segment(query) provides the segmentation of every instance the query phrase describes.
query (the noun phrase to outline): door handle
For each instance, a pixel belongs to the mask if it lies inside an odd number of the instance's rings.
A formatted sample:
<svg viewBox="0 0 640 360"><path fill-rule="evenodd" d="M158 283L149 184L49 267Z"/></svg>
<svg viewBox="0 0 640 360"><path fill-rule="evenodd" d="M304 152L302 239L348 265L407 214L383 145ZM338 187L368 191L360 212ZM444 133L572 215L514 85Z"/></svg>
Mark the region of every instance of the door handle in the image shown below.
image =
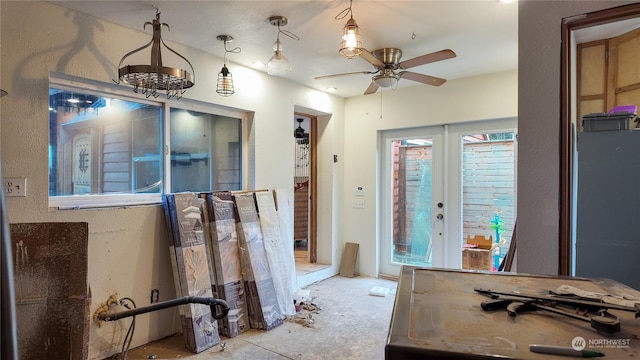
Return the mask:
<svg viewBox="0 0 640 360"><path fill-rule="evenodd" d="M435 217L439 220L442 220L444 216L442 215L444 214L439 214Z"/></svg>

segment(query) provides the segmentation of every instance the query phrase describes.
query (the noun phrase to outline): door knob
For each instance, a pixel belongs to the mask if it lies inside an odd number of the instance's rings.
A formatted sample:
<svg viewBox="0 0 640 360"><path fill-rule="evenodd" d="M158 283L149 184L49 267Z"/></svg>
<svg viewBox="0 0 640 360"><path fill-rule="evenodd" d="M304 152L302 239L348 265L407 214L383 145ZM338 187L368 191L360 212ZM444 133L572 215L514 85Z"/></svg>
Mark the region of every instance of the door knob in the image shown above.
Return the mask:
<svg viewBox="0 0 640 360"><path fill-rule="evenodd" d="M438 220L442 220L444 216L442 215L444 214L439 214L436 216Z"/></svg>

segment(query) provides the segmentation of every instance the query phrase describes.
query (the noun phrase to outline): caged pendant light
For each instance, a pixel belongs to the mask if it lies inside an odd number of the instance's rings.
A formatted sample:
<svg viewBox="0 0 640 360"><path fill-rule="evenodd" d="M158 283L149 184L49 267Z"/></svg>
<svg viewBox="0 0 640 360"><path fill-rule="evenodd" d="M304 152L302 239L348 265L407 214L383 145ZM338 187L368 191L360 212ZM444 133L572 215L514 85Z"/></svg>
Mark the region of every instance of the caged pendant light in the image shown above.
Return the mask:
<svg viewBox="0 0 640 360"><path fill-rule="evenodd" d="M282 16L273 16L269 18L270 24L278 27L277 39L273 47L274 52L273 55L267 64L267 74L275 76L285 76L291 69L291 65L288 59L284 55L282 49L282 45L280 41L279 36L281 33L295 40L301 40L298 36L286 30L281 30L280 27L287 25L288 21L286 17Z"/></svg>
<svg viewBox="0 0 640 360"><path fill-rule="evenodd" d="M179 99L184 94L185 90L194 86L195 75L192 65L186 58L167 46L161 37L161 27L165 26L170 30L169 25L165 23L160 23L160 12L156 11L156 18L151 22L145 22L144 29L148 25L153 26L153 36L151 42L124 55L118 66L119 77L118 81L113 80L118 84L122 82L133 86L134 92L144 94L148 97L152 96L157 97L159 91L166 91L167 98L175 97ZM161 51L161 44L167 49L182 59L189 65L191 72L183 69L163 66ZM122 66L122 64L127 57L144 49L151 46L151 57L149 65L130 65Z"/></svg>
<svg viewBox="0 0 640 360"><path fill-rule="evenodd" d="M234 88L232 74L228 69L226 65L226 54L230 52L233 53L240 53L241 49L237 47L231 50L227 50L227 44L233 41L233 37L229 35L218 35L217 39L224 42L224 46L225 52L223 59L223 66L221 70L218 74L216 92L221 96L227 97L234 94Z"/></svg>
<svg viewBox="0 0 640 360"><path fill-rule="evenodd" d="M360 28L353 17L352 4L352 0L350 0L350 4L348 8L339 13L334 19L339 20L344 19L348 14L350 17L343 29L340 45L339 53L346 58L350 59L358 57L362 52L362 41Z"/></svg>

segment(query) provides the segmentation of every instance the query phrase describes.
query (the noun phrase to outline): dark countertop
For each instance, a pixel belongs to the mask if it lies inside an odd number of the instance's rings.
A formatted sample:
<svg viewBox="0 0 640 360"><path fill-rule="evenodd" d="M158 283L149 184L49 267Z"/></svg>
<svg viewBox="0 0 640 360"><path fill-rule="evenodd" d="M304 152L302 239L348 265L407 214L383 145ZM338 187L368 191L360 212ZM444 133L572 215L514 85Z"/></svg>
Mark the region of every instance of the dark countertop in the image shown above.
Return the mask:
<svg viewBox="0 0 640 360"><path fill-rule="evenodd" d="M480 302L490 299L474 291L475 287L501 291L518 291L529 294L547 294L561 285L569 285L583 290L616 295L626 295L640 298L640 292L612 280L546 276L421 268L409 266L403 266L399 281L385 352L385 359L424 359L432 356L441 359L485 359L506 358L529 359L568 359L564 356L536 354L528 350L529 343L571 347L573 339L579 336L584 338L588 348L604 353L607 359L623 359L640 358L640 318L636 319L633 312L618 310L609 311L620 318L621 331L612 335L602 335L592 328L588 322L544 311L530 312L509 317L505 309L488 312L481 309Z"/></svg>

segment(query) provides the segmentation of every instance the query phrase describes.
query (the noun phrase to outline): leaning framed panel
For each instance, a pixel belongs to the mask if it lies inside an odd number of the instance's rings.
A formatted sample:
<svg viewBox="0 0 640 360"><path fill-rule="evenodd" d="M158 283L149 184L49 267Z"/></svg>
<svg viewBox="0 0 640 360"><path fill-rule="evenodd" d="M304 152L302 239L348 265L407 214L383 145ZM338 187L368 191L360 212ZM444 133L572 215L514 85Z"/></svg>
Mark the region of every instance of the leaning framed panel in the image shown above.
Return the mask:
<svg viewBox="0 0 640 360"><path fill-rule="evenodd" d="M493 300L477 291L482 289L515 294L549 296L550 292L563 286L595 293L604 293L622 297L640 299L640 291L608 279L592 279L572 277L559 277L475 271L437 269L403 266L400 277L385 350L385 359L494 359L501 358L524 359L566 359L566 356L534 353L529 350L529 345L535 344L561 347L571 349L582 348L602 353L609 359L623 359L640 358L640 320L633 309L621 310L609 308L618 305L606 305L610 318L617 318L619 329L609 333L596 330L588 321L541 309L520 312L511 317L505 307L489 311L482 310L481 303ZM591 313L579 313L580 316L591 316ZM497 299L504 299L506 295L501 295ZM557 309L568 309L557 305Z"/></svg>

